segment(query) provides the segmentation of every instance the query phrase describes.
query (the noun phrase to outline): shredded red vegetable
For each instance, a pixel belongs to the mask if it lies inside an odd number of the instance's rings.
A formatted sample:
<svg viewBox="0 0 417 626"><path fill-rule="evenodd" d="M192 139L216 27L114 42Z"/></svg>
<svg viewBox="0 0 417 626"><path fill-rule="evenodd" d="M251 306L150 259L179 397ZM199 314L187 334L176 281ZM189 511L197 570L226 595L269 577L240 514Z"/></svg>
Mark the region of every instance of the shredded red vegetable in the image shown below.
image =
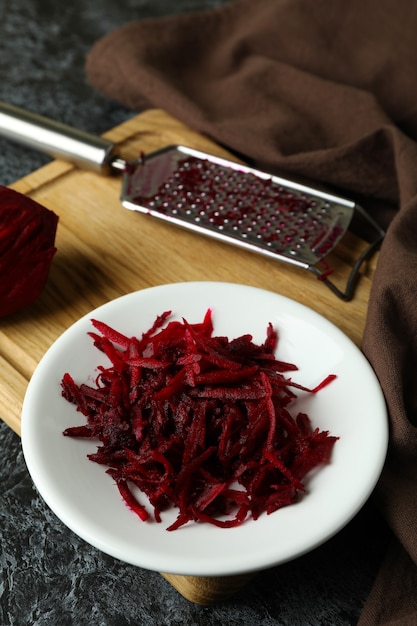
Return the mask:
<svg viewBox="0 0 417 626"><path fill-rule="evenodd" d="M159 522L163 511L173 506L178 508L178 518L167 529L172 531L191 521L206 522L227 528L239 525L250 517L256 520L264 512L268 514L294 502L305 489L302 480L311 469L329 461L336 437L312 427L308 416L302 412L292 417L289 406L296 397L295 390L315 394L335 378L332 374L314 388L309 389L284 376L284 372L297 371L297 366L276 359L277 333L270 323L263 345L256 345L249 334L230 340L226 337L213 336L212 311L208 310L202 323L192 325L186 321L168 321L171 312L163 313L141 338L127 337L99 320L91 320L96 332L89 333L96 347L106 355L112 364L108 367L100 366L95 385L77 384L68 372L62 378L62 395L87 418L86 424L65 429L64 436L95 438L101 442L96 452L88 455L90 460L108 467L107 472L114 480L124 501L144 521L151 517L145 505L139 501L132 488L135 484L147 497L153 508L154 519Z"/></svg>

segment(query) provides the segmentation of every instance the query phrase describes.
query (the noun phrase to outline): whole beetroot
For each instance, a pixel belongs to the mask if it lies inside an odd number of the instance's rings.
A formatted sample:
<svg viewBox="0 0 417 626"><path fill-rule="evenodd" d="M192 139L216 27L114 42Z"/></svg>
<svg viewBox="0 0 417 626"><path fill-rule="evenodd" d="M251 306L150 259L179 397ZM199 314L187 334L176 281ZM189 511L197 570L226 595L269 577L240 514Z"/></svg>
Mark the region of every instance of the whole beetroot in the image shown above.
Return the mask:
<svg viewBox="0 0 417 626"><path fill-rule="evenodd" d="M47 280L52 259L56 251L55 240L58 218L56 214L28 197L7 187L0 186L0 317L19 311L36 300L41 293Z"/></svg>

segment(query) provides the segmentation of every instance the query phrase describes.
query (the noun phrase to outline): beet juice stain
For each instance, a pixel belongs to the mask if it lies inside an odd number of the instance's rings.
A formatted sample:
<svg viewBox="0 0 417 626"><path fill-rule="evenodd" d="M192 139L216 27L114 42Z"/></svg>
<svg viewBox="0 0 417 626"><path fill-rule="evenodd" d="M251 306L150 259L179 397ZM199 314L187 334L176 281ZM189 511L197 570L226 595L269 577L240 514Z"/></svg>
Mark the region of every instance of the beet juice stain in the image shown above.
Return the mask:
<svg viewBox="0 0 417 626"><path fill-rule="evenodd" d="M165 215L189 221L193 218L196 223L219 230L238 231L244 238L269 245L273 243L277 252L282 252L319 242L328 231L326 220L328 216L328 205L325 201L317 212L318 201L294 190L287 189L250 173L242 177L241 172L190 156L181 160L175 172L170 175L153 195L142 193L135 195L134 202Z"/></svg>

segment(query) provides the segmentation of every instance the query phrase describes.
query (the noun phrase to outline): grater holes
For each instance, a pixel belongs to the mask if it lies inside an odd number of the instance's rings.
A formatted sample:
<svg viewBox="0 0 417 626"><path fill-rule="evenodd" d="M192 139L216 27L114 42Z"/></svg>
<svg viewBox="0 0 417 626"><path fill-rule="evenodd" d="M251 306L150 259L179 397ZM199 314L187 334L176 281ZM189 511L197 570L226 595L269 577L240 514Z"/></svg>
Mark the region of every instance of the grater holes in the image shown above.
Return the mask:
<svg viewBox="0 0 417 626"><path fill-rule="evenodd" d="M295 189L290 189L254 175L242 176L241 170L234 170L214 162L187 157L178 164L177 169L152 198L147 198L146 204L152 210L190 222L195 222L203 227L230 233L256 242L260 245L291 253L314 245L323 235L334 217L331 202L311 197ZM141 201L139 195L136 200Z"/></svg>

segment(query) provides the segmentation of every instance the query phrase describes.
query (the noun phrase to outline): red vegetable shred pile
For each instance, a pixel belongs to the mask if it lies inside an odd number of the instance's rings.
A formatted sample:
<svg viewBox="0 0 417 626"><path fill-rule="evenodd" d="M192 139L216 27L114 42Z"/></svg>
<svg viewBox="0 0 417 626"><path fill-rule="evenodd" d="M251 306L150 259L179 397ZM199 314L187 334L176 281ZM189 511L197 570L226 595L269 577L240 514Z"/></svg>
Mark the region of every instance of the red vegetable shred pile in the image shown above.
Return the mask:
<svg viewBox="0 0 417 626"><path fill-rule="evenodd" d="M77 384L68 372L62 378L62 393L87 419L85 425L67 428L63 435L100 440L97 452L87 455L90 460L106 466L127 505L144 521L151 516L145 504L138 499L134 485L149 498L155 521L161 521L161 512L173 506L178 508L178 517L168 530L175 530L190 521L207 522L226 528L239 525L248 518L257 519L264 511L268 514L294 502L305 489L302 480L311 469L330 460L331 451L337 438L312 426L306 413L291 415L289 406L296 397L295 390L315 394L336 377L331 374L315 388L309 390L283 374L298 369L295 365L276 360L275 355L278 339L276 331L269 324L263 345L256 345L249 334L230 340L226 337L213 335L212 312L208 310L202 323L191 324L186 321L168 321L171 311L158 316L152 327L139 338L126 336L100 321L91 320L96 332L89 333L96 347L106 355L111 363L109 367L100 366L95 385Z"/></svg>

